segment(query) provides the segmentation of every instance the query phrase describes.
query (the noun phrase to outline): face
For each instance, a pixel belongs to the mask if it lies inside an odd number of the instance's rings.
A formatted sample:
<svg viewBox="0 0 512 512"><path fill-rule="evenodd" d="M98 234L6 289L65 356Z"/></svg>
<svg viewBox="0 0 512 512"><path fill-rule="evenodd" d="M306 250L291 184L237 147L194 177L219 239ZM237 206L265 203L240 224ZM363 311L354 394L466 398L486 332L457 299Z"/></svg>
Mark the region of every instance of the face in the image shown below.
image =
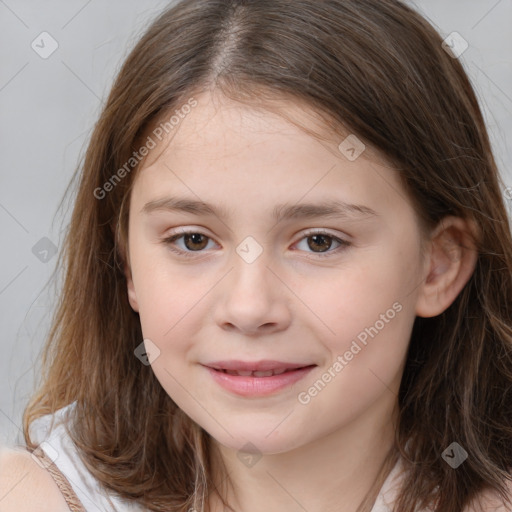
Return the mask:
<svg viewBox="0 0 512 512"><path fill-rule="evenodd" d="M416 310L416 303L423 272L418 221L394 170L367 147L355 160L359 146L350 152L350 140L338 148L344 137L332 135L332 141L322 143L282 117L222 98L205 95L196 97L197 104L154 150L136 176L130 203L128 239L128 294L133 309L139 312L142 330L152 361L151 367L162 386L179 407L223 446L240 449L250 442L262 453L281 453L317 440L352 424L373 408L396 398ZM278 366L310 367L273 376L231 375L208 367L220 361L256 363L265 360L279 361ZM282 102L287 114L311 126L313 117L296 104ZM321 210L337 203L339 212ZM194 202L207 203L213 212L199 205Z"/></svg>

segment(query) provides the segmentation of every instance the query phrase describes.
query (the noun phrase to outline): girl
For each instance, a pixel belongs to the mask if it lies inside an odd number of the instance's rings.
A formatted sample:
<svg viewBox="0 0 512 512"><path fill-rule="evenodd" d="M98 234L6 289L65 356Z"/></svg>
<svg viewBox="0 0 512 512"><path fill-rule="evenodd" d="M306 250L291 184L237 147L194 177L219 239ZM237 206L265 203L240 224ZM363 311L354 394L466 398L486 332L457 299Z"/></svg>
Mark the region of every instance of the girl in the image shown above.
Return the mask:
<svg viewBox="0 0 512 512"><path fill-rule="evenodd" d="M63 255L66 281L45 352L43 382L25 411L24 426L27 454L6 454L2 460L14 470L11 477L2 469L3 510L42 509L41 503L73 510L234 511L444 512L510 510L512 451L512 239L497 169L477 99L462 66L425 19L397 0L182 0L160 15L130 54L118 76L90 141Z"/></svg>

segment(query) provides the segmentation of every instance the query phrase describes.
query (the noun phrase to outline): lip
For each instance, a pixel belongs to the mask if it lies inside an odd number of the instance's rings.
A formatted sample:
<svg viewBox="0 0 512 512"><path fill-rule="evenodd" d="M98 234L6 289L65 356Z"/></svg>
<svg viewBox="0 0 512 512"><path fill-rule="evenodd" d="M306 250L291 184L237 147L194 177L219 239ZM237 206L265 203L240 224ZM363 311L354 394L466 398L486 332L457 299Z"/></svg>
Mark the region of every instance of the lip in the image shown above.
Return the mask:
<svg viewBox="0 0 512 512"><path fill-rule="evenodd" d="M312 363L302 362L295 363L272 360L263 360L250 362L246 362L239 360L226 360L224 361L218 361L207 363L203 365L211 368L238 371L264 371L285 369L285 370L302 368L313 365Z"/></svg>
<svg viewBox="0 0 512 512"><path fill-rule="evenodd" d="M267 396L278 392L294 384L306 376L316 365L310 365L306 367L291 370L281 374L267 377L259 377L231 375L220 370L205 366L215 382L228 391L240 396L247 397L258 397Z"/></svg>

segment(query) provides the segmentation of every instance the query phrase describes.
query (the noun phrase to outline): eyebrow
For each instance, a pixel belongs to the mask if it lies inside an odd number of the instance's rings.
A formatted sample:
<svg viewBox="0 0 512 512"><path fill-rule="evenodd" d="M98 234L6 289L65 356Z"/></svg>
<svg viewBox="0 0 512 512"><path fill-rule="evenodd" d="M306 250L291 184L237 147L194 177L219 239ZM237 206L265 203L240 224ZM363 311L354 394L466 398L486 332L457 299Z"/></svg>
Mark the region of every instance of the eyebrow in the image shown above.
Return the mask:
<svg viewBox="0 0 512 512"><path fill-rule="evenodd" d="M327 217L344 218L358 218L380 216L376 211L364 205L347 203L339 200L329 200L321 203L280 204L275 206L272 213L272 218L277 222L288 219ZM158 210L183 212L199 216L204 215L211 215L216 216L221 219L226 219L230 217L229 211L225 208L212 205L202 201L176 197L168 197L151 201L145 204L141 212L148 214Z"/></svg>

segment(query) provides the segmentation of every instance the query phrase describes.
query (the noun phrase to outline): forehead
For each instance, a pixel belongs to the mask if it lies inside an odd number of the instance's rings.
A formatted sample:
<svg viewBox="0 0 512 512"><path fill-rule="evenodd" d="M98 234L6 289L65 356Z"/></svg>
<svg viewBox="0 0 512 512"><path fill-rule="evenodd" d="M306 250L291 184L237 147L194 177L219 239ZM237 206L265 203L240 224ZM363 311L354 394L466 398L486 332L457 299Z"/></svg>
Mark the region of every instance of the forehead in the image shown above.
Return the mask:
<svg viewBox="0 0 512 512"><path fill-rule="evenodd" d="M280 145L283 137L307 144L305 149L309 149L311 145L318 145L336 156L340 155L338 146L347 136L355 137L351 130L324 113L323 116L309 104L305 100L278 92L257 88L251 97L238 100L227 97L217 89L201 92L184 97L154 122L148 132L159 146L159 151L152 151L143 163L143 167L150 167L156 160L166 146L171 145L173 152L190 150L191 151L214 149L216 153L220 152L219 142L224 141L224 150L234 144L236 138L245 140L247 144L257 144L271 137ZM363 157L378 161L386 161L386 156L367 143ZM263 98L257 96L259 90L266 92ZM272 136L281 135L281 140Z"/></svg>
<svg viewBox="0 0 512 512"><path fill-rule="evenodd" d="M193 97L193 102L185 101L182 105L193 104L191 108L174 107L175 120L179 120L150 153L138 173L134 192L143 194L146 199L157 200L169 195L176 195L176 190L187 193L188 198L220 200L228 204L245 199L268 204L267 198L278 198L297 201L306 194L311 200L327 193L347 202L357 202L357 198L385 203L385 190L406 199L396 172L385 158L367 144L356 159L349 158L351 154L346 152L347 147L356 142L355 150L361 150L354 134L332 131L307 105L288 100L276 100L269 109L267 105L249 105L215 94L205 93Z"/></svg>

